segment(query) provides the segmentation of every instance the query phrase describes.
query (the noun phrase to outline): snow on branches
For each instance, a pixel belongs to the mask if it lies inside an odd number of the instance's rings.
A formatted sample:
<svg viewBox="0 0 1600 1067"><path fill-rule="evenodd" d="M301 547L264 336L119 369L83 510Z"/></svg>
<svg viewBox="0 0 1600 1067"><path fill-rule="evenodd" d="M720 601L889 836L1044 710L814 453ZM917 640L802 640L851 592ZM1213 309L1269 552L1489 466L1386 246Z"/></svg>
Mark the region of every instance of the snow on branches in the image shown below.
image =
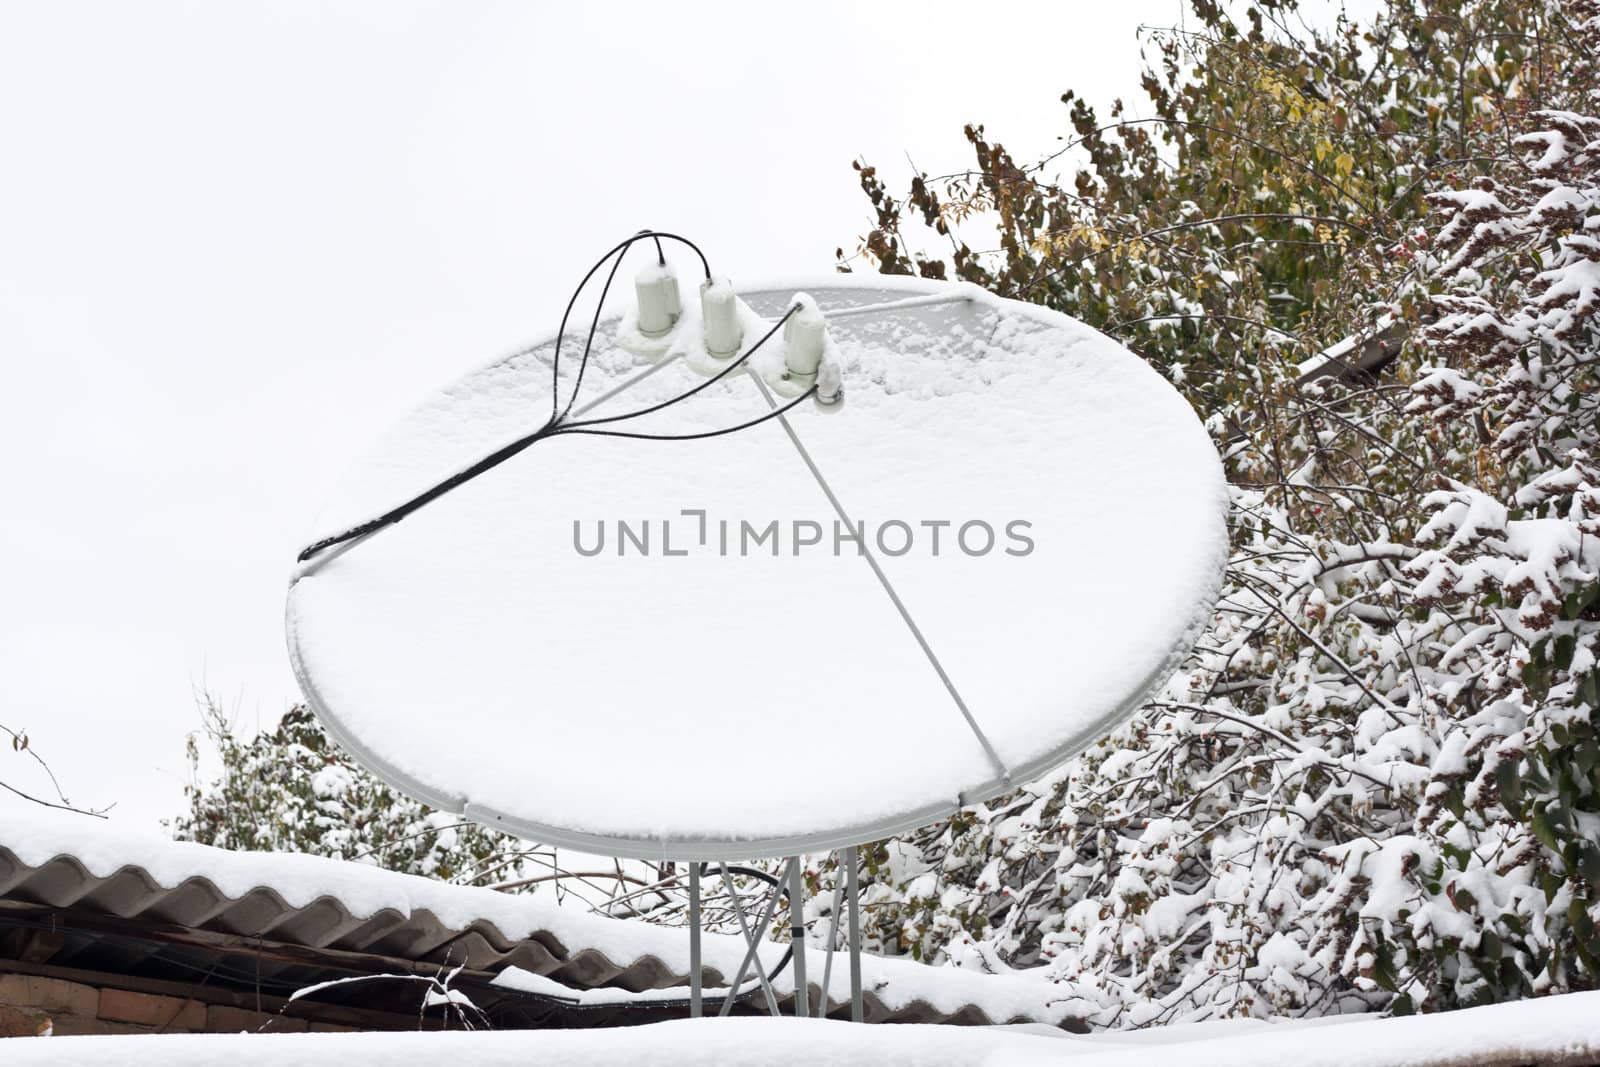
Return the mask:
<svg viewBox="0 0 1600 1067"><path fill-rule="evenodd" d="M1198 63L1195 80L1149 84L1184 167L1168 174L1137 135L1115 147L1079 105L1073 112L1093 159L1071 196L1024 171L956 179L951 189L1034 196L1078 220L1049 243L1017 230L1032 215L1001 213L1011 267L986 274L959 243L955 272L1113 328L1174 377L1215 431L1234 482L1233 560L1213 625L1184 671L1135 719L1054 775L908 838L869 850L871 932L880 948L973 969L1043 968L1106 1025L1140 1025L1228 1016L1372 1009L1431 1010L1600 985L1600 670L1600 327L1600 78L1600 8L1593 3L1512 5L1466 4L1448 31L1419 8L1393 4L1366 40L1396 50L1395 65L1372 68L1369 53L1247 30L1157 38L1163 56L1222 49L1229 65ZM1252 166L1259 198L1284 185L1298 214L1346 220L1335 263L1275 259L1289 237L1232 209L1209 230L1174 208L1165 227L1117 215L1185 183L1212 198ZM1303 380L1289 354L1304 335L1350 336L1381 315L1406 324L1399 360L1380 374ZM902 251L879 266L938 274L945 268L904 252L913 221L878 189L879 224ZM1215 265L1186 305L1168 266L1177 255ZM1257 63L1292 75L1276 93L1234 92ZM925 182L908 203L951 223ZM1060 281L1050 292L1018 289L1017 278ZM1296 154L1299 138L1319 138L1313 158ZM1178 229L1187 245L1148 247ZM1208 171L1220 143L1227 168Z"/></svg>

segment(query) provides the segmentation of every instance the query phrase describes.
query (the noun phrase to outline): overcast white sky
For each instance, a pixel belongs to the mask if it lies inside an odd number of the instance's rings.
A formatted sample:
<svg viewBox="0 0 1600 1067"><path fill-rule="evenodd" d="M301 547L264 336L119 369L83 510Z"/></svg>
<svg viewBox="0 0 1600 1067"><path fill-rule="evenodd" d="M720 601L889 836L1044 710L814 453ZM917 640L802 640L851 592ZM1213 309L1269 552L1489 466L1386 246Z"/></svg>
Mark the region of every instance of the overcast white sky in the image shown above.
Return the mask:
<svg viewBox="0 0 1600 1067"><path fill-rule="evenodd" d="M206 685L250 726L271 721L297 697L280 632L287 569L336 470L413 402L478 363L552 330L575 280L611 242L647 224L695 236L720 272L737 279L821 273L869 224L849 161L865 155L902 183L907 153L925 170L966 166L961 124L978 120L1022 155L1048 150L1068 126L1059 93L1074 86L1101 102L1137 91L1139 24L1176 22L1179 0L1070 3L606 4L319 2L97 4L0 0L0 487L5 578L0 597L0 723L28 729L78 803L117 803L116 817L148 822L178 810L184 733L197 725L193 688ZM0 778L39 787L17 758L0 752Z"/></svg>

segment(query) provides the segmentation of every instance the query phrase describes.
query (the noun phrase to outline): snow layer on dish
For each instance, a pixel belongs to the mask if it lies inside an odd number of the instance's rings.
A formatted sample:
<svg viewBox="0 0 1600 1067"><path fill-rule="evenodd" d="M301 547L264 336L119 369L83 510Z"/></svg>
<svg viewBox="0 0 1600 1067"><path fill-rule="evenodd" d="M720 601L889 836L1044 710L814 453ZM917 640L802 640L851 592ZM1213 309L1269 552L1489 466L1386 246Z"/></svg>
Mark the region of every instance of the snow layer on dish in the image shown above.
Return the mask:
<svg viewBox="0 0 1600 1067"><path fill-rule="evenodd" d="M785 853L873 839L932 820L1045 769L1091 742L1164 679L1210 614L1226 552L1221 466L1199 420L1167 383L1121 346L1067 318L954 286L878 281L873 285L804 285L825 311L947 292L950 302L834 317L828 329L847 395L838 409L803 403L788 421L880 565L1004 768L991 758L778 421L726 436L675 443L574 435L549 439L296 580L287 614L291 652L308 697L335 735L388 780L434 804L548 842L617 854L695 858ZM476 371L403 420L350 475L317 528L319 537L371 517L544 422L550 407L548 343ZM706 368L685 357L654 364L612 344L614 322L604 323L578 406L649 374L586 412L589 418L640 410L705 382ZM652 433L691 433L735 426L769 410L756 375L738 371L673 407L613 428ZM750 293L746 346L783 311L794 290ZM757 375L778 374L777 344L751 360ZM562 378L570 384L581 343L564 349ZM754 540L776 521L778 541Z"/></svg>

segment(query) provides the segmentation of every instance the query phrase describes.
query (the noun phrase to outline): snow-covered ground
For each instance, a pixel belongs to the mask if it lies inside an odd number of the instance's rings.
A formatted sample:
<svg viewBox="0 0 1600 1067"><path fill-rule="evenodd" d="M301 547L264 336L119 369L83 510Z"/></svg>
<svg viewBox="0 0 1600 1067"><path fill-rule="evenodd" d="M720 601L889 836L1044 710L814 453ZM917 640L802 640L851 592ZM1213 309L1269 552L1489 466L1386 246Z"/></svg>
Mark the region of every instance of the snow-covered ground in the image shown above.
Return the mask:
<svg viewBox="0 0 1600 1067"><path fill-rule="evenodd" d="M1075 1036L1036 1027L967 1028L931 1025L871 1026L812 1020L747 1018L682 1021L611 1030L494 1032L83 1037L14 1040L4 1043L5 1063L18 1067L115 1063L127 1067L229 1064L345 1067L351 1063L449 1063L465 1065L688 1065L726 1067L818 1062L832 1067L983 1064L995 1067L1029 1067L1070 1062L1075 1067L1135 1067L1181 1060L1185 1067L1485 1067L1505 1064L1576 1065L1600 1062L1600 993L1590 992L1438 1015L1390 1019L1343 1018L1301 1023L1224 1022L1118 1034Z"/></svg>

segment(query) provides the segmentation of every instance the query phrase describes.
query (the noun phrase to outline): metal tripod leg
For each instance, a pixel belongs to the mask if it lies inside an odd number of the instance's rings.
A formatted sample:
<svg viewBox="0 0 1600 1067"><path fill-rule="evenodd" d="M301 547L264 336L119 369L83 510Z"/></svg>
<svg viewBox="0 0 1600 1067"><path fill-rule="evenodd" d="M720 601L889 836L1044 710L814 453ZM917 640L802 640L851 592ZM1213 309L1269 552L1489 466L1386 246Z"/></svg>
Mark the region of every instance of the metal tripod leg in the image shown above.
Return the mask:
<svg viewBox="0 0 1600 1067"><path fill-rule="evenodd" d="M848 933L851 999L851 1019L855 1022L864 1022L864 1008L861 973L861 931L857 855L857 848L853 846L844 850L844 863L846 867L846 892L848 901L849 919Z"/></svg>
<svg viewBox="0 0 1600 1067"><path fill-rule="evenodd" d="M701 918L700 879L700 864L692 861L689 865L689 915L690 937L690 1012L691 1018L699 1018L702 1014Z"/></svg>
<svg viewBox="0 0 1600 1067"><path fill-rule="evenodd" d="M804 888L800 859L797 855L791 860L789 869L790 887L791 937L793 950L793 970L795 989L795 1016L802 1018L810 1015L809 994L806 973L805 936L803 910L803 896Z"/></svg>
<svg viewBox="0 0 1600 1067"><path fill-rule="evenodd" d="M763 992L771 1015L780 1016L780 1012L775 992L770 983L764 966L759 963L758 954L761 934L767 927L780 892L781 886L773 886L767 905L761 914L760 920L754 931L749 925L733 878L725 862L720 865L724 885L728 893L742 934L747 944L747 952L743 962L730 987L730 995L725 998L719 1016L727 1015L734 1004L735 994L742 986L744 975L753 957L757 959L755 970L759 985Z"/></svg>
<svg viewBox="0 0 1600 1067"><path fill-rule="evenodd" d="M823 978L823 999L819 1014L825 1017L828 1013L831 993L831 973L841 916L841 902L847 898L849 918L847 945L849 958L851 1019L855 1022L865 1021L860 966L860 941L859 891L856 847L850 847L840 851L829 931L829 952Z"/></svg>
<svg viewBox="0 0 1600 1067"><path fill-rule="evenodd" d="M826 1018L831 1010L831 974L835 957L837 952L844 884L837 876L843 862L841 857L836 872L834 892L831 906L827 945L827 952L821 985L822 992L818 1012L819 1017Z"/></svg>

